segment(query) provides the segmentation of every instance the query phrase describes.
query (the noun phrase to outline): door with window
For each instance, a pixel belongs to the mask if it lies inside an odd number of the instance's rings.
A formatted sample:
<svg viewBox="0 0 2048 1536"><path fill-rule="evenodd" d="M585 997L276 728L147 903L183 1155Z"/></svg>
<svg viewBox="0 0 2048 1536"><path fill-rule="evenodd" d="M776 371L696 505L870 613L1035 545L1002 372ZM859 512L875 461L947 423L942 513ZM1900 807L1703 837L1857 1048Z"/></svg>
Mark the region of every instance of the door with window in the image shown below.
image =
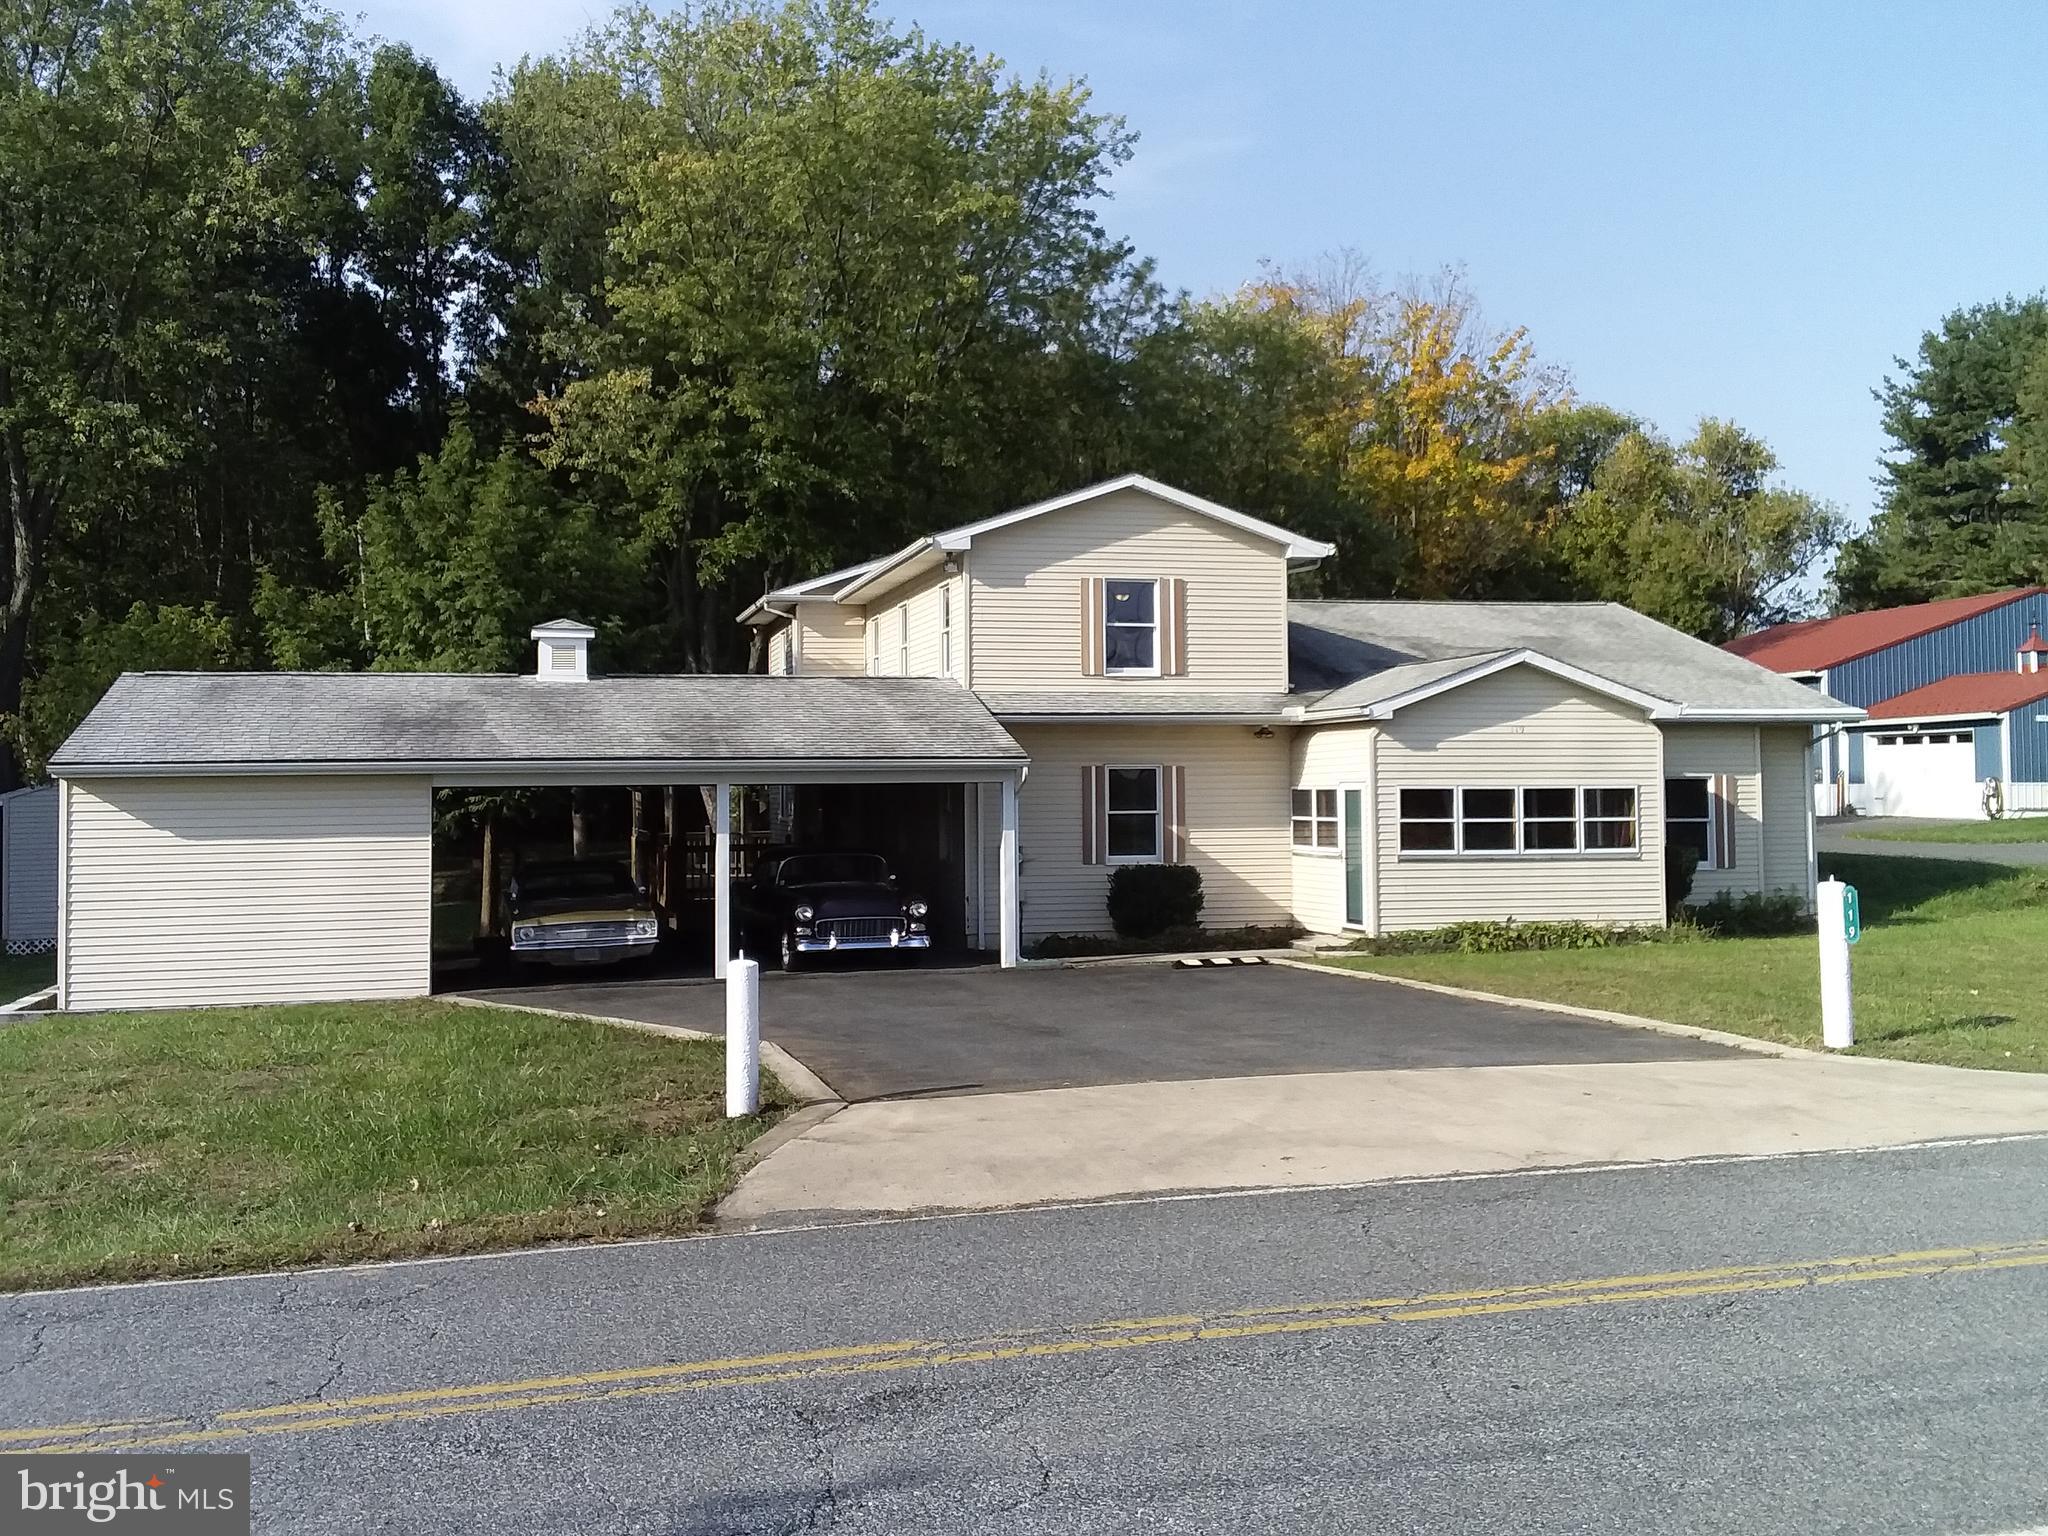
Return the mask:
<svg viewBox="0 0 2048 1536"><path fill-rule="evenodd" d="M1345 897L1345 921L1348 926L1364 927L1366 921L1364 872L1366 851L1365 796L1362 787L1346 786L1341 789L1342 811L1342 845Z"/></svg>

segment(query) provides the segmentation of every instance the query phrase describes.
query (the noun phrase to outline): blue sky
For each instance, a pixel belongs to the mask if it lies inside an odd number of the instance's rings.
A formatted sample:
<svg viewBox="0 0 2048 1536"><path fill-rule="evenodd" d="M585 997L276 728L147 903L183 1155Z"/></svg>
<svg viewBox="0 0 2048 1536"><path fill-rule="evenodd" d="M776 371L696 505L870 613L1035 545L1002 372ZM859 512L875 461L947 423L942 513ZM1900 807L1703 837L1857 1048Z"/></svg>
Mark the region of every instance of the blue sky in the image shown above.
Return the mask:
<svg viewBox="0 0 2048 1536"><path fill-rule="evenodd" d="M1542 3L1538 0L1220 4L1181 0L894 0L893 15L1002 57L1019 73L1085 77L1101 109L1122 114L1141 137L1104 220L1153 257L1166 283L1204 294L1234 288L1268 259L1290 269L1351 247L1385 280L1461 266L1492 324L1526 326L1542 358L1568 369L1580 395L1633 411L1677 435L1707 413L1735 418L1778 449L1789 481L1866 518L1882 439L1870 390L1948 309L2048 285L2048 5L2026 3ZM362 14L367 29L414 43L471 92L487 90L495 64L550 50L607 9L575 0L374 0Z"/></svg>

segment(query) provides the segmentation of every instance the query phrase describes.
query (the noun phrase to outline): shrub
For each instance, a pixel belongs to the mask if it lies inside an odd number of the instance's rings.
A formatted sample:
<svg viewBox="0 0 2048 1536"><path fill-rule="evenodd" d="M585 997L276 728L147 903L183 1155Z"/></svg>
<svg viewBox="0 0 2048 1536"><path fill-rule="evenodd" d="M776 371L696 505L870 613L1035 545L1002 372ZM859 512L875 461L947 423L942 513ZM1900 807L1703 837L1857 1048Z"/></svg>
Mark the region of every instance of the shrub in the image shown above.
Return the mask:
<svg viewBox="0 0 2048 1536"><path fill-rule="evenodd" d="M1784 892L1750 892L1738 898L1724 892L1693 908L1690 914L1699 927L1717 937L1761 937L1780 936L1814 931L1815 920L1805 909L1800 896Z"/></svg>
<svg viewBox="0 0 2048 1536"><path fill-rule="evenodd" d="M1465 922L1437 929L1401 932L1355 940L1350 947L1357 952L1380 954L1486 953L1543 950L1594 949L1649 942L1682 942L1699 936L1699 931L1687 923L1672 927L1605 925L1566 921L1520 923L1510 920Z"/></svg>
<svg viewBox="0 0 2048 1536"><path fill-rule="evenodd" d="M1030 959L1062 959L1225 950L1283 949L1306 931L1296 925L1213 930L1191 927L1171 929L1147 939L1126 939L1093 934L1050 934L1028 947Z"/></svg>
<svg viewBox="0 0 2048 1536"><path fill-rule="evenodd" d="M1700 859L1699 853L1690 847L1667 843L1664 857L1666 906L1668 915L1677 916L1690 894Z"/></svg>
<svg viewBox="0 0 2048 1536"><path fill-rule="evenodd" d="M1196 928L1205 899L1199 869L1187 864L1131 864L1116 868L1109 878L1107 904L1109 917L1118 936L1127 939L1149 939L1171 930Z"/></svg>

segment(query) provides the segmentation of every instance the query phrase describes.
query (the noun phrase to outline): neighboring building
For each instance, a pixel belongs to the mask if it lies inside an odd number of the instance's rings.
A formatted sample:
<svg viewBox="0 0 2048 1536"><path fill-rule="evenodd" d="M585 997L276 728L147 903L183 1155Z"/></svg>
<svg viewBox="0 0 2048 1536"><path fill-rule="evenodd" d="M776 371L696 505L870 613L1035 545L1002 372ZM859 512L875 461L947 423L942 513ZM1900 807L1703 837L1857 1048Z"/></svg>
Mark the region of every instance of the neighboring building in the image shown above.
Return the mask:
<svg viewBox="0 0 2048 1536"><path fill-rule="evenodd" d="M1202 870L1209 927L1295 923L1323 933L1372 933L1476 918L1661 923L1666 842L1684 840L1702 855L1694 893L1784 891L1810 901L1814 877L1810 751L1816 726L1860 720L1862 712L1613 604L1289 602L1289 577L1330 553L1326 544L1134 475L924 538L887 557L771 592L740 616L763 631L770 676L592 677L580 625L539 626L539 675L151 674L124 676L52 761L65 790L61 983L64 1006L403 994L427 988L432 789L511 784L703 785L722 807L736 785L785 785L804 841L888 840L891 859L924 866L935 924L1014 963L1023 942L1055 932L1106 932L1108 875L1120 863L1187 862ZM714 856L720 936L728 932L730 858Z"/></svg>
<svg viewBox="0 0 2048 1536"><path fill-rule="evenodd" d="M1966 818L1985 815L1985 781L1995 780L2004 810L2048 811L2048 671L2040 667L2048 646L2041 633L2048 620L2048 588L2031 587L1773 627L1729 642L1728 650L1868 712L1868 721L1826 726L1819 741L1815 807L1824 815L1853 811L1866 814Z"/></svg>
<svg viewBox="0 0 2048 1536"><path fill-rule="evenodd" d="M46 953L55 948L57 935L58 791L55 785L47 784L0 793L0 944L8 955Z"/></svg>

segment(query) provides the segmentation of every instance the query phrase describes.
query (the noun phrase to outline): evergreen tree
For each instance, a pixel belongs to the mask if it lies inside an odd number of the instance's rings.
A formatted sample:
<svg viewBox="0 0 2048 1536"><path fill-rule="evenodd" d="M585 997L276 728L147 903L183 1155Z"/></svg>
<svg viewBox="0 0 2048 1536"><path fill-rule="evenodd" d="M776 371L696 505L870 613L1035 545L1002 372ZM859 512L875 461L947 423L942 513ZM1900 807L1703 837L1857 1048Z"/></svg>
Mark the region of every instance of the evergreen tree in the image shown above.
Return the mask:
<svg viewBox="0 0 2048 1536"><path fill-rule="evenodd" d="M1834 572L1838 606L1849 611L1979 593L2048 579L2048 503L2023 476L2019 446L2030 434L2021 403L2031 366L2048 335L2048 298L2038 296L1957 310L1923 337L1915 360L1898 359L1901 376L1887 379L1877 394L1889 447L1881 466L1882 508L1869 529L1845 546Z"/></svg>

